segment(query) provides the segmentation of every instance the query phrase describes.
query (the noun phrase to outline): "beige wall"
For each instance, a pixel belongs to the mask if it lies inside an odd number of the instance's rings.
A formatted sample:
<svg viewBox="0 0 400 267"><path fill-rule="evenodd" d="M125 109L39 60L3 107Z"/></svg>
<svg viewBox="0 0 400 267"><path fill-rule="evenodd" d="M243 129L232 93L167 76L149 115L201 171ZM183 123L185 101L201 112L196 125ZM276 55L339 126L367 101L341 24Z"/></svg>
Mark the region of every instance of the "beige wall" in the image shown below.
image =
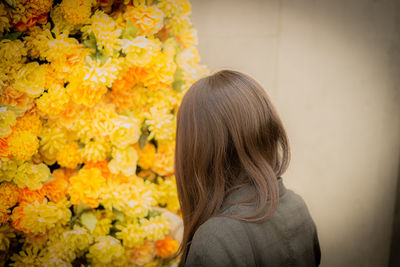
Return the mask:
<svg viewBox="0 0 400 267"><path fill-rule="evenodd" d="M294 0L290 1L278 0L191 0L193 9L192 20L198 32L200 54L203 61L213 72L226 67L248 73L263 85L276 105L288 132L292 148L292 161L288 172L283 176L287 186L302 195L308 204L318 228L323 255L322 266L386 266L388 262L391 231L398 171L400 140L400 79L400 1L392 0L333 0L327 1Z"/></svg>

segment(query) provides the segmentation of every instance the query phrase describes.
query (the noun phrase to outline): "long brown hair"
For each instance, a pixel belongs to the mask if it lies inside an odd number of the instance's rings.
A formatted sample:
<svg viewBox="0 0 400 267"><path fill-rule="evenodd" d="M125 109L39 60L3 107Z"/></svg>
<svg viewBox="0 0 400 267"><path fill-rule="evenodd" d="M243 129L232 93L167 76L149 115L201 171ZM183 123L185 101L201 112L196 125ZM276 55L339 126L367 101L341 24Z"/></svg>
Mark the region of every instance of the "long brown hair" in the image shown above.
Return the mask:
<svg viewBox="0 0 400 267"><path fill-rule="evenodd" d="M257 193L253 202L258 207L254 214L247 216L229 216L241 220L255 222L266 219L276 210L279 200L279 189L277 179L288 167L290 155L288 139L284 128L276 111L264 89L253 79L247 75L236 71L228 70L223 70L201 79L194 83L186 93L178 111L177 120L175 156L175 173L184 226L183 240L176 256L183 253L181 261L185 262L186 245L192 238L198 227L208 219L217 214L227 194L233 190L247 184L253 186ZM271 201L266 213L257 217L267 205L267 198Z"/></svg>

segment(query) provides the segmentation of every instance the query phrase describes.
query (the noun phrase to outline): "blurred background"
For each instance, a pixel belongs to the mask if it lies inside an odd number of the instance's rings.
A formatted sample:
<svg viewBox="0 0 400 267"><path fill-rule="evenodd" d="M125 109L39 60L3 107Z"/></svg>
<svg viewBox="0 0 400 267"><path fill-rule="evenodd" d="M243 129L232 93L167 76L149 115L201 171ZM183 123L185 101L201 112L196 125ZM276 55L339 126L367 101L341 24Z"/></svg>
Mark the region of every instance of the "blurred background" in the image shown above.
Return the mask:
<svg viewBox="0 0 400 267"><path fill-rule="evenodd" d="M400 127L400 1L396 0L245 0L192 0L192 21L198 32L201 61L213 72L226 68L242 71L254 77L267 91L280 114L289 136L292 152L291 166L283 176L286 186L298 193L304 198L317 225L322 252L322 266L400 266L400 214L396 202L399 175Z"/></svg>

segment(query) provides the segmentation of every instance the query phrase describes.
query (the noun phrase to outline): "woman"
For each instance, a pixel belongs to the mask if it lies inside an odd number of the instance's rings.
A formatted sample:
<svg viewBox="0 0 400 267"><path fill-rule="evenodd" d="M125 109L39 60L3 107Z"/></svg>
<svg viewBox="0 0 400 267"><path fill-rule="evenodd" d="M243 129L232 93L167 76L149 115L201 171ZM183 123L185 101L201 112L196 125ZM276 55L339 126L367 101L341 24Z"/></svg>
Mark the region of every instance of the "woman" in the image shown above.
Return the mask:
<svg viewBox="0 0 400 267"><path fill-rule="evenodd" d="M277 113L263 88L255 80L244 74L236 71L224 70L201 79L192 85L183 98L177 117L175 160L175 173L184 226L183 240L178 253L182 255L180 266L317 266L320 262L320 250L316 228L303 199L292 191L285 188L281 176L288 167L290 153L286 133Z"/></svg>

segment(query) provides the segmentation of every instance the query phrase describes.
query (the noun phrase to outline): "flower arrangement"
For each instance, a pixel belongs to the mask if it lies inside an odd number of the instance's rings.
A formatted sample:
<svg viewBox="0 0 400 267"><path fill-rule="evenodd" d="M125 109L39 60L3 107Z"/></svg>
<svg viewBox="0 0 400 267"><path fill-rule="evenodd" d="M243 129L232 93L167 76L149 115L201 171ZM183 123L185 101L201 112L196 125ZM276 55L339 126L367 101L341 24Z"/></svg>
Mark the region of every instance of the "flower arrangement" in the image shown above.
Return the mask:
<svg viewBox="0 0 400 267"><path fill-rule="evenodd" d="M176 252L179 244L173 220L180 217L173 167L176 115L181 99L192 83L208 73L207 68L199 63L196 32L190 20L191 6L187 0L3 0L0 3L0 250L0 264L12 266L158 266L178 263L164 260Z"/></svg>

